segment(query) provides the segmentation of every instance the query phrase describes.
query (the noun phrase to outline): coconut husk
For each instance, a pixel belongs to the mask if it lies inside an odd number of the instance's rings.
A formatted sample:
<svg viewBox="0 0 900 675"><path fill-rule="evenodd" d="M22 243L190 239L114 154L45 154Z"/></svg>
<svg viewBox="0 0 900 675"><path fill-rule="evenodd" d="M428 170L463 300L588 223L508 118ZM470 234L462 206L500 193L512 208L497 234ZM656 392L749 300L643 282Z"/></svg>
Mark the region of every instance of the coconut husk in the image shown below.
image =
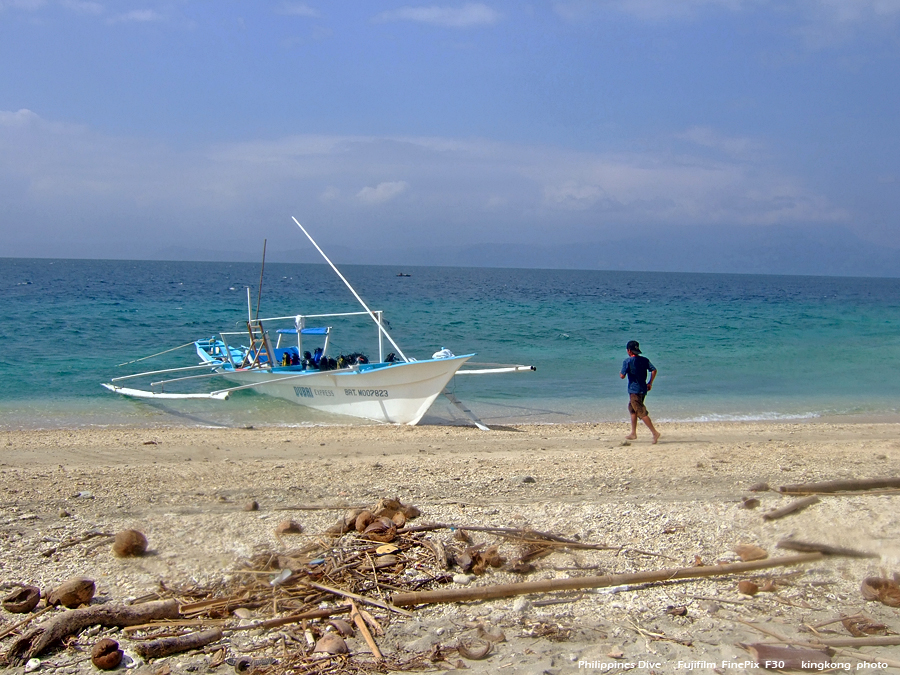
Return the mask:
<svg viewBox="0 0 900 675"><path fill-rule="evenodd" d="M95 582L91 579L80 577L73 577L68 580L51 592L47 599L47 605L62 605L67 608L72 609L79 607L80 605L89 603L93 597L95 592Z"/></svg>

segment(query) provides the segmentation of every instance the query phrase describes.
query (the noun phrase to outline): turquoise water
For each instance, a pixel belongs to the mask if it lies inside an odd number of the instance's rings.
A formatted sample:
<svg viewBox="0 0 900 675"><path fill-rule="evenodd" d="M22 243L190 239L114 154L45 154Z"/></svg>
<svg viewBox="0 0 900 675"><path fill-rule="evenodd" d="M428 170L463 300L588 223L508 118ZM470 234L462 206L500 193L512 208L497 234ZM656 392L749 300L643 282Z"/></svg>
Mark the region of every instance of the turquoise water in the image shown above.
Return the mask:
<svg viewBox="0 0 900 675"><path fill-rule="evenodd" d="M426 358L444 346L458 354L477 352L479 362L536 364L536 373L457 377L451 387L477 414L490 423L544 423L624 420L627 394L618 374L628 339L637 339L660 373L647 402L654 420L738 420L897 415L900 401L900 279L803 277L465 268L404 268L345 266L342 271L373 309L384 309L393 337L409 357ZM319 413L250 392L240 392L226 401L136 402L105 391L99 384L131 370L115 365L226 330L238 330L247 313L246 288L251 287L255 305L259 265L236 263L0 259L0 428L141 424L228 425L293 425L360 422ZM268 264L264 277L261 316L357 311L360 307L333 272L324 265ZM374 325L364 318L334 322L334 351L377 353ZM139 364L147 369L193 364L197 361L188 349ZM460 415L440 398L424 422L458 422Z"/></svg>

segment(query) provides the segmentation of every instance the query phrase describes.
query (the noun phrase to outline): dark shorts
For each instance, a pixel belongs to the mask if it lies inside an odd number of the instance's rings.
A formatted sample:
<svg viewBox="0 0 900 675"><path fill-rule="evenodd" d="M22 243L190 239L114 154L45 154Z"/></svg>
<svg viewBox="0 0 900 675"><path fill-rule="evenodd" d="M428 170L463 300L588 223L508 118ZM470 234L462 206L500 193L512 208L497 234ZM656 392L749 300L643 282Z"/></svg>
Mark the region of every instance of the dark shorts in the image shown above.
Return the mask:
<svg viewBox="0 0 900 675"><path fill-rule="evenodd" d="M631 393L628 408L629 413L633 414L642 419L649 416L649 412L645 406L644 401L646 394L637 394Z"/></svg>

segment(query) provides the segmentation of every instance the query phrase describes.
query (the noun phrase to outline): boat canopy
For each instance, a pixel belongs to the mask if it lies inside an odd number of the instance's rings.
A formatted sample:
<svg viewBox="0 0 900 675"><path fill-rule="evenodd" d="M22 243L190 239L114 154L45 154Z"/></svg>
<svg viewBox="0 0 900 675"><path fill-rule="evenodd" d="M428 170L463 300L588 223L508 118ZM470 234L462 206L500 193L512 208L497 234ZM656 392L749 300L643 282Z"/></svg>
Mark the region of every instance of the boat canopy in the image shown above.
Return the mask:
<svg viewBox="0 0 900 675"><path fill-rule="evenodd" d="M330 332L328 327L314 327L310 328L301 328L301 334L306 335L326 335ZM298 333L297 328L281 328L276 331L277 333L295 335Z"/></svg>

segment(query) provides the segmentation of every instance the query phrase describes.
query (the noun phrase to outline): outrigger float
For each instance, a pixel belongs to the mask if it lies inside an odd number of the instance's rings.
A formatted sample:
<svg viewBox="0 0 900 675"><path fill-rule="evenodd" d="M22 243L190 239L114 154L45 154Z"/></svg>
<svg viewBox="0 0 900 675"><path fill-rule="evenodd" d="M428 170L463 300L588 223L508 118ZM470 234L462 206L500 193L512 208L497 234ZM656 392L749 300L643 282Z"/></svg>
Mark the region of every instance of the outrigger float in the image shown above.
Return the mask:
<svg viewBox="0 0 900 675"><path fill-rule="evenodd" d="M535 370L533 365L467 364L474 354L457 356L443 348L429 359L416 360L406 356L387 331L382 311L372 311L297 219L292 218L362 306L365 311L329 314L299 315L262 318L253 315L248 287L247 332L225 332L136 360L141 361L193 345L200 360L199 365L148 371L114 378L103 386L116 393L134 398L226 400L234 391L251 390L322 411L394 424L416 425L441 393L482 430L489 429L445 387L455 375L494 374ZM377 326L378 362L370 362L362 353L332 358L328 352L332 327L327 325L329 318L369 316ZM219 376L238 385L205 393L176 393L164 390L178 383ZM150 383L150 390L132 388L119 384L126 381L173 375ZM313 351L305 350L304 339L322 344ZM385 354L385 339L395 351ZM249 338L249 346L235 344L243 338ZM276 341L273 345L270 328L275 326ZM196 375L190 371L210 371Z"/></svg>

